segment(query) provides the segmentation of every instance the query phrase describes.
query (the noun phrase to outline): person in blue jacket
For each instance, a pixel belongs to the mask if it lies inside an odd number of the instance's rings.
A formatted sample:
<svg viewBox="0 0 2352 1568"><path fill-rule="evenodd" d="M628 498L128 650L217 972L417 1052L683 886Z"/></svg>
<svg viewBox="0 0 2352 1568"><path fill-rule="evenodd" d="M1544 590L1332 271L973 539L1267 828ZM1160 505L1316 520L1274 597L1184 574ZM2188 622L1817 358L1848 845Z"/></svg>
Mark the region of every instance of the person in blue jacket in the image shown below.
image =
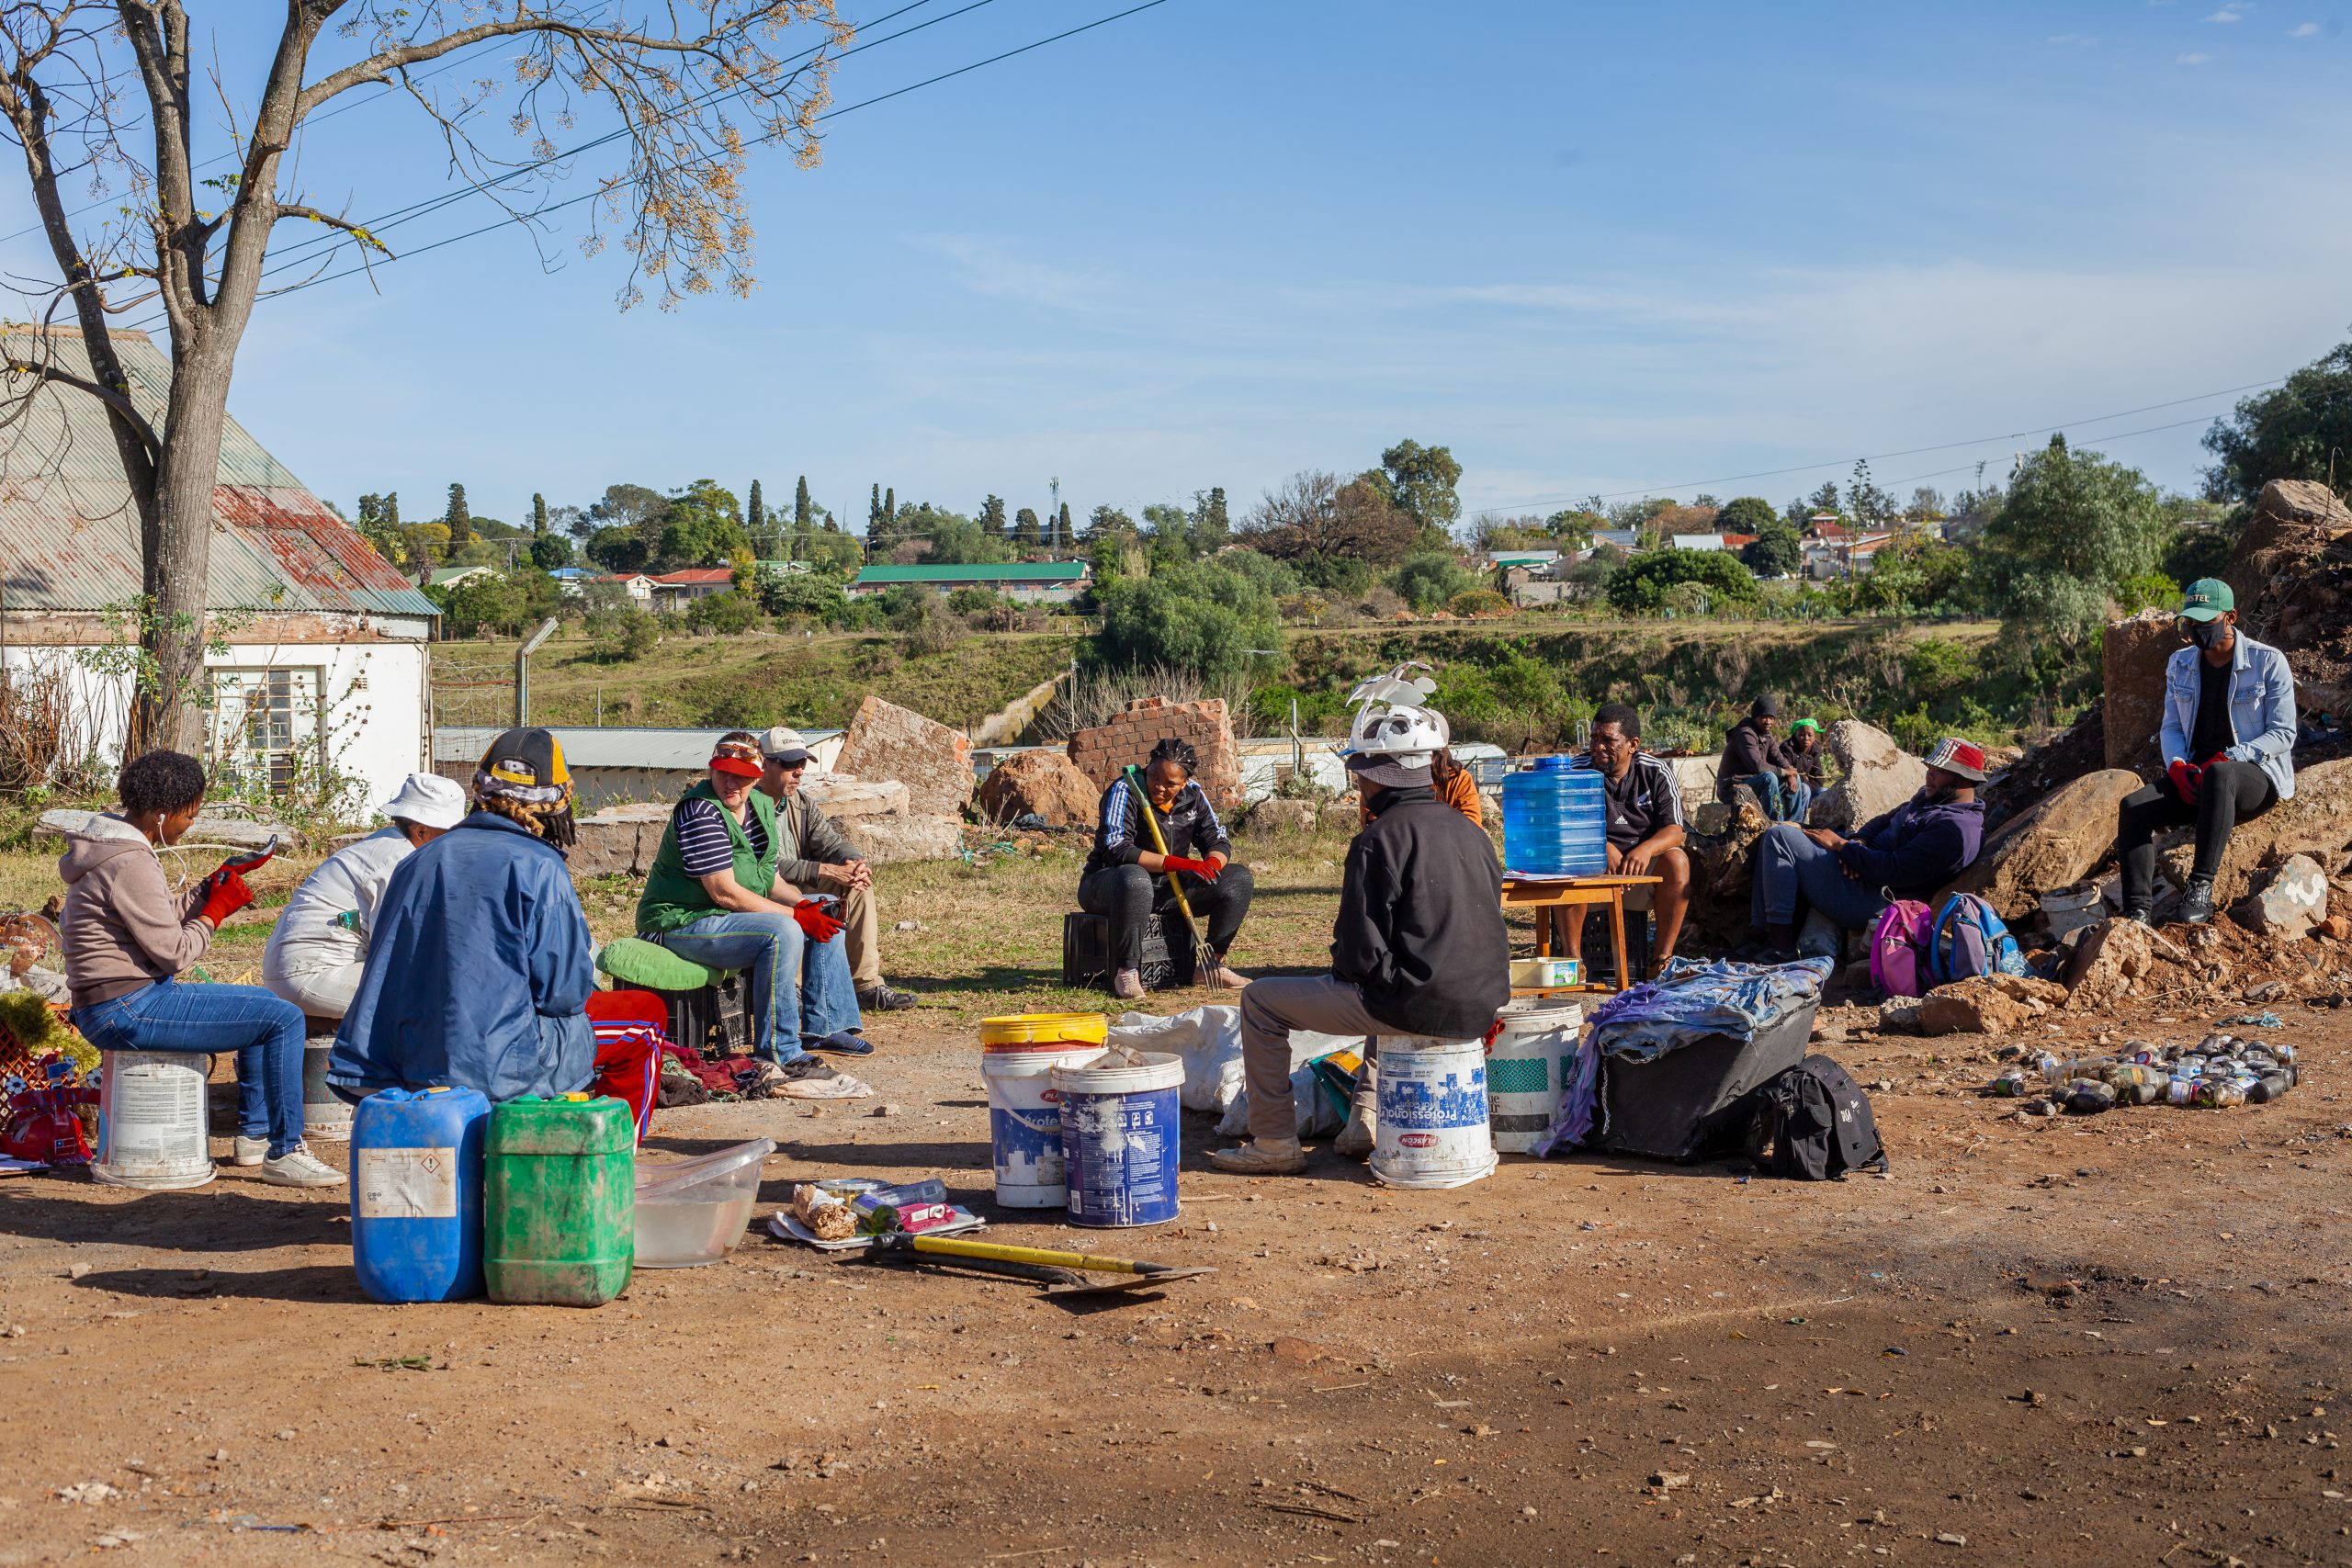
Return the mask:
<svg viewBox="0 0 2352 1568"><path fill-rule="evenodd" d="M364 974L330 1055L328 1084L349 1100L388 1088L472 1087L494 1101L584 1090L592 1081L595 1046L584 1006L595 985L589 928L568 873L564 852L573 843L572 789L560 745L545 728L515 728L500 735L481 759L472 780L474 808L457 827L414 852L394 872L376 913Z"/></svg>
<svg viewBox="0 0 2352 1568"><path fill-rule="evenodd" d="M1984 810L1975 791L1985 780L1983 749L1957 737L1946 737L1926 757L1926 784L1910 800L1865 824L1849 840L1826 829L1776 823L1757 841L1751 886L1751 919L1763 934L1760 947L1773 959L1835 954L1840 945L1839 931L1867 930L1893 900L1903 898L1928 900L1973 862L1982 845Z"/></svg>
<svg viewBox="0 0 2352 1568"><path fill-rule="evenodd" d="M2233 589L2219 579L2193 581L2186 591L2178 626L2185 645L2168 659L2160 742L2166 771L2164 779L2124 798L2119 807L2118 850L2121 874L2123 915L2145 923L2152 922L2155 858L2153 836L2161 828L2195 823L2195 848L2190 876L2173 919L2193 925L2212 919L2212 886L2235 823L2261 814L2296 793L2291 755L2298 733L2294 678L2282 652L2237 630Z"/></svg>

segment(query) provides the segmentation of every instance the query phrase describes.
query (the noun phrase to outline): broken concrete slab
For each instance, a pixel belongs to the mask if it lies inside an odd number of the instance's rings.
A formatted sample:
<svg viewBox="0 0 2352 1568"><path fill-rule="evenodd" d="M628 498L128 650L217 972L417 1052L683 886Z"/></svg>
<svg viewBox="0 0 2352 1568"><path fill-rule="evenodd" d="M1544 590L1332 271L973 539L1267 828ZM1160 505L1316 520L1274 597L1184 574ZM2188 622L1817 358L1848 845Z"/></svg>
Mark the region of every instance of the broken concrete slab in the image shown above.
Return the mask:
<svg viewBox="0 0 2352 1568"><path fill-rule="evenodd" d="M839 820L908 815L912 809L911 793L906 784L891 779L862 779L844 773L811 773L805 775L799 792L830 818Z"/></svg>
<svg viewBox="0 0 2352 1568"><path fill-rule="evenodd" d="M1004 825L1034 813L1053 828L1092 824L1101 800L1101 789L1062 752L1046 748L1012 753L1000 761L978 787L978 803L985 820Z"/></svg>
<svg viewBox="0 0 2352 1568"><path fill-rule="evenodd" d="M2145 751L2152 753L2164 716L2166 667L2171 655L2181 648L2177 614L2172 610L2151 609L2106 624L2102 638L2101 663L2104 686L2104 761L2109 770L2129 766Z"/></svg>
<svg viewBox="0 0 2352 1568"><path fill-rule="evenodd" d="M2232 919L2247 930L2278 942L2301 938L2325 916L2329 886L2324 871L2313 858L2301 853L2290 856L2271 874L2267 884L2231 908Z"/></svg>
<svg viewBox="0 0 2352 1568"><path fill-rule="evenodd" d="M903 784L909 793L909 808L917 815L960 818L971 801L977 786L971 762L971 741L962 734L912 711L868 694L856 712L835 762L835 772L863 780L889 780Z"/></svg>
<svg viewBox="0 0 2352 1568"><path fill-rule="evenodd" d="M608 807L575 820L576 841L567 857L568 869L573 876L644 875L650 869L674 806L654 801Z"/></svg>
<svg viewBox="0 0 2352 1568"><path fill-rule="evenodd" d="M1926 769L1923 761L1902 750L1890 735L1860 720L1843 719L1830 725L1822 744L1838 771L1838 780L1816 800L1808 815L1809 825L1847 832L1907 801L1925 784Z"/></svg>
<svg viewBox="0 0 2352 1568"><path fill-rule="evenodd" d="M874 863L883 864L956 858L962 849L962 823L959 818L921 814L903 817L852 819L841 823L845 835Z"/></svg>
<svg viewBox="0 0 2352 1568"><path fill-rule="evenodd" d="M2112 852L2117 833L2117 809L2122 799L2143 786L2137 773L2110 768L2068 782L2027 813L2002 825L1986 840L1977 860L1943 892L1977 893L2012 924L2030 918L2041 893L2078 884Z"/></svg>
<svg viewBox="0 0 2352 1568"><path fill-rule="evenodd" d="M302 844L302 836L286 826L239 817L199 815L180 840L184 846L215 845L254 850L263 849L274 836L279 840L281 850L298 848ZM36 823L35 837L51 841L62 840L67 833L85 830L89 821L102 813L74 808L54 808L41 813Z"/></svg>

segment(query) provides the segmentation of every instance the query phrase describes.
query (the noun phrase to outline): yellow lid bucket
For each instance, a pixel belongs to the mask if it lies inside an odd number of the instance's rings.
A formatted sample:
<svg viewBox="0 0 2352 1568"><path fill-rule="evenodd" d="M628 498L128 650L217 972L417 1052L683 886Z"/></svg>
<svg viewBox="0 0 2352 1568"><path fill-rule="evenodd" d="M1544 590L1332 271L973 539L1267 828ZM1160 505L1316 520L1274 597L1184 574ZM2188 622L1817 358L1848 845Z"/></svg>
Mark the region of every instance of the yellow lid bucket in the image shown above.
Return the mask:
<svg viewBox="0 0 2352 1568"><path fill-rule="evenodd" d="M987 1050L1002 1050L1075 1043L1099 1045L1107 1042L1108 1018L1099 1013L1048 1013L997 1016L981 1020L982 1043Z"/></svg>

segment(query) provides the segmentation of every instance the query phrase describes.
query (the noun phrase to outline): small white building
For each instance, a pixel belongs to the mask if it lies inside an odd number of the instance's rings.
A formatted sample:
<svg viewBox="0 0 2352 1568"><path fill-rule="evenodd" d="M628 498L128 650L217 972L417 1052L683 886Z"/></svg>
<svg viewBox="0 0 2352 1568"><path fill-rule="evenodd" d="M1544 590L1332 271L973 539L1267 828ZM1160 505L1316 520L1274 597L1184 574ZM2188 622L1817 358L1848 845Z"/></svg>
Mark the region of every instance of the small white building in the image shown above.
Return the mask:
<svg viewBox="0 0 2352 1568"><path fill-rule="evenodd" d="M361 820L411 773L430 767L430 645L438 615L434 604L232 419L226 425L216 488L207 603L216 648L205 657L211 682L205 759L216 795L334 797L346 817ZM32 392L17 423L0 442L0 692L11 726L47 716L59 729L55 749L66 765L93 762L110 772L125 742L137 632L130 610L143 589L141 525L102 404L81 390L51 383ZM111 335L139 407L160 427L170 378L169 361L142 333L118 329ZM92 376L78 333L15 327L0 334L12 363L51 357L74 375Z"/></svg>

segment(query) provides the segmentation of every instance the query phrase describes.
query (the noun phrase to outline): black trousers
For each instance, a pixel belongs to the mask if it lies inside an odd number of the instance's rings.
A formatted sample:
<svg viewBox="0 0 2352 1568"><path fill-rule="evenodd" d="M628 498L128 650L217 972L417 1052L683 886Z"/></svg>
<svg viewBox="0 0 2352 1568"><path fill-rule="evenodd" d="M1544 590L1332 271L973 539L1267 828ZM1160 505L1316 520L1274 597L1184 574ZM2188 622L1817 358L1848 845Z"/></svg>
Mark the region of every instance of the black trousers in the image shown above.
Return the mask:
<svg viewBox="0 0 2352 1568"><path fill-rule="evenodd" d="M1101 867L1083 875L1077 890L1081 909L1108 919L1114 969L1139 968L1145 929L1149 915L1172 911L1175 900L1165 875L1145 872L1138 864ZM1253 896L1253 878L1248 866L1229 863L1214 884L1187 873L1179 873L1189 905L1204 923L1206 941L1216 955L1227 954L1246 917ZM1170 940L1170 953L1182 969L1179 949L1190 950L1190 939L1182 934L1181 916L1165 922Z"/></svg>
<svg viewBox="0 0 2352 1568"><path fill-rule="evenodd" d="M2162 828L2195 823L2196 830L2193 874L2209 878L2217 875L2230 835L2240 819L2259 815L2277 803L2276 785L2256 764L2224 759L2205 769L2195 805L2181 801L2169 776L2126 797L2120 805L2118 843L2125 908L2145 908L2153 901L2155 859L2153 837Z"/></svg>

